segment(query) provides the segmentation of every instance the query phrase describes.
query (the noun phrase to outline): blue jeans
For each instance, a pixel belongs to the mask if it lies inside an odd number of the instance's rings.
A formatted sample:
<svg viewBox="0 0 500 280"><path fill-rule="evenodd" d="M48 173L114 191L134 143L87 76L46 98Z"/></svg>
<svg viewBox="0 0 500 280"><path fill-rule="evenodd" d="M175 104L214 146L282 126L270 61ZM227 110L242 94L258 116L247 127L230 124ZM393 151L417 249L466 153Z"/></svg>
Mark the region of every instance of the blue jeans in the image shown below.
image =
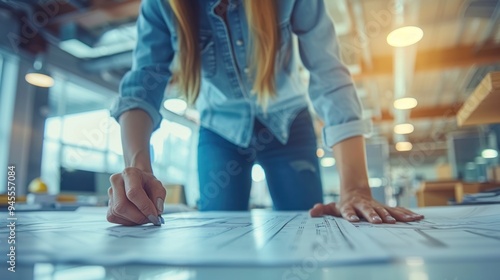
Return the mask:
<svg viewBox="0 0 500 280"><path fill-rule="evenodd" d="M252 181L251 174L252 167L256 162L263 167L275 210L308 210L316 203L320 203L323 199L319 165L316 154L317 144L310 113L305 109L299 113L291 125L289 141L284 145L278 141L268 129L259 121L255 120L251 145L247 148L242 148L229 142L217 134L205 128L200 127L198 151L198 166L200 191L199 210L204 211L216 210L235 211L248 210L251 185Z"/></svg>

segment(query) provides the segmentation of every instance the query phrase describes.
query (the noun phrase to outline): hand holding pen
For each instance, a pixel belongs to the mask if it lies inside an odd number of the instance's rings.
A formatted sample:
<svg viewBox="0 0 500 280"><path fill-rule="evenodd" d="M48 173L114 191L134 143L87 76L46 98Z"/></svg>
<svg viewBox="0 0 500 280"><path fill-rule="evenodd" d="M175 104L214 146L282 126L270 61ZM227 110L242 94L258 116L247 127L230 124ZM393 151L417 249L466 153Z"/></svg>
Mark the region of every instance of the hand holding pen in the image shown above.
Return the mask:
<svg viewBox="0 0 500 280"><path fill-rule="evenodd" d="M110 178L111 186L108 190L109 200L107 219L110 222L125 225L135 225L146 224L150 222L159 227L164 221L161 215L164 209L164 199L166 196L166 191L160 181L151 173L145 172L137 168L130 167L125 169L122 173L113 174Z"/></svg>

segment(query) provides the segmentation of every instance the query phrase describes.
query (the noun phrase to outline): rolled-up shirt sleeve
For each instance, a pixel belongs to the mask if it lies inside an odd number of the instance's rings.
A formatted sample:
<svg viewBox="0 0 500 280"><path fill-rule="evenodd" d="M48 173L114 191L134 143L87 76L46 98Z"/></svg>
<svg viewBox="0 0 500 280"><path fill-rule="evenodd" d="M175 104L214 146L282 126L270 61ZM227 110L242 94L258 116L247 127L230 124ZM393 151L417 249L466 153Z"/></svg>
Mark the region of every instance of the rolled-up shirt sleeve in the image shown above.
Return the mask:
<svg viewBox="0 0 500 280"><path fill-rule="evenodd" d="M159 127L162 117L159 111L164 95L165 89L172 75L170 68L171 63L175 54L172 45L170 32L162 13L166 11L161 5L166 5L160 0L143 0L141 6L140 13L137 22L138 41L134 51L132 68L123 78L120 85L120 95L111 109L111 114L117 121L121 114L129 110L136 109L140 109L146 112L151 118L155 129Z"/></svg>
<svg viewBox="0 0 500 280"><path fill-rule="evenodd" d="M329 148L348 138L371 133L372 125L370 119L362 120L362 107L348 69L341 63L339 46L332 20L328 14L323 0L297 0L293 9L291 20L292 31L297 35L301 60L310 73L309 95L316 113L324 120L323 137L323 144Z"/></svg>

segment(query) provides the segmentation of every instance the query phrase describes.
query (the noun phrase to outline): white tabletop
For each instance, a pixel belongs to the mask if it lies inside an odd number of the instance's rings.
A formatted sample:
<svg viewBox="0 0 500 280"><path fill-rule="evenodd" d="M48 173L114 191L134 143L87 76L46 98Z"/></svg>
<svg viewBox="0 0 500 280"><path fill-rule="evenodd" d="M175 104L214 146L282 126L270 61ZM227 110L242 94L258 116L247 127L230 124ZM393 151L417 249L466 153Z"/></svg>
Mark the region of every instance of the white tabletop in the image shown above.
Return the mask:
<svg viewBox="0 0 500 280"><path fill-rule="evenodd" d="M101 211L81 212L35 212L19 214L16 226L16 273L8 271L6 265L0 272L0 279L205 279L301 279L403 279L418 280L441 279L500 279L500 205L475 207L442 207L417 209L427 217L422 222L387 225L373 225L368 223L350 224L344 220L331 217L311 218L304 212L273 212L257 211L247 212L183 213L164 216L167 223L163 226L122 227L107 223ZM0 245L6 245L8 231L2 224Z"/></svg>

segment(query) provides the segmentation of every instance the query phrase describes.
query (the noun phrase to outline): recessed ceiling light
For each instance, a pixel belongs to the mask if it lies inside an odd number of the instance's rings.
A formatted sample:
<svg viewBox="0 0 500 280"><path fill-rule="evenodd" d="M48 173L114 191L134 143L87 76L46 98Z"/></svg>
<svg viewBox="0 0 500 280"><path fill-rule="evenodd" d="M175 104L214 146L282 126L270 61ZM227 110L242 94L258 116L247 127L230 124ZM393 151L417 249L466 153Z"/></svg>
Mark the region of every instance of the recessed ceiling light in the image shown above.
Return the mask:
<svg viewBox="0 0 500 280"><path fill-rule="evenodd" d="M54 84L54 79L50 76L46 74L42 73L32 72L25 75L25 80L30 84L36 86L45 88L49 88L53 86Z"/></svg>
<svg viewBox="0 0 500 280"><path fill-rule="evenodd" d="M396 109L403 110L412 109L416 107L418 103L416 99L415 98L407 97L405 98L401 98L394 101L394 108Z"/></svg>
<svg viewBox="0 0 500 280"><path fill-rule="evenodd" d="M25 80L30 84L38 87L49 88L54 86L54 79L50 75L49 71L47 70L47 66L45 62L45 56L42 52L36 55L36 56L33 62L33 66L27 72L25 76Z"/></svg>
<svg viewBox="0 0 500 280"><path fill-rule="evenodd" d="M490 159L495 158L498 156L498 151L494 149L486 149L482 151L481 156L486 159Z"/></svg>
<svg viewBox="0 0 500 280"><path fill-rule="evenodd" d="M413 145L409 142L397 142L395 146L396 150L402 152L407 151L411 151L413 147Z"/></svg>
<svg viewBox="0 0 500 280"><path fill-rule="evenodd" d="M405 123L407 124L399 124L394 127L394 133L399 134L409 134L413 132L414 130L414 126L411 124Z"/></svg>
<svg viewBox="0 0 500 280"><path fill-rule="evenodd" d="M417 43L422 39L424 34L422 29L418 27L414 26L407 26L399 28L392 31L387 37L387 42L390 46L397 47L406 47Z"/></svg>

